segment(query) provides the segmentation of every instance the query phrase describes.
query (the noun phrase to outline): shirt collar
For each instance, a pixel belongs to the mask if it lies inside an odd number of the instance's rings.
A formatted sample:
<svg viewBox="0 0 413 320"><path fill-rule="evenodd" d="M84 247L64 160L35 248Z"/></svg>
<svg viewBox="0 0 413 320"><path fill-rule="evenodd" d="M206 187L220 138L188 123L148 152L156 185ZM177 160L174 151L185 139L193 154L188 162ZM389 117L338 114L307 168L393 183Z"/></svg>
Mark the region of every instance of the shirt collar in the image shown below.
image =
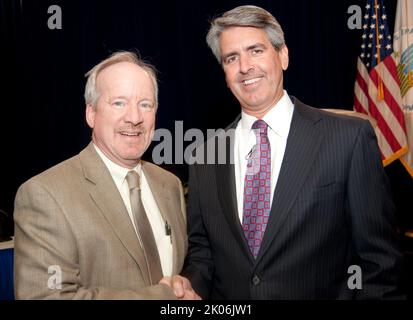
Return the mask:
<svg viewBox="0 0 413 320"><path fill-rule="evenodd" d="M115 163L111 160L93 143L93 147L94 146L96 151L103 161L108 169L118 189L120 189L121 185L124 183L126 176L129 171L134 170L139 174L141 174L141 163L139 162L135 168L131 169L126 168L119 165Z"/></svg>
<svg viewBox="0 0 413 320"><path fill-rule="evenodd" d="M288 95L286 90L284 90L284 94L282 97L265 115L262 120L264 120L272 131L283 138L287 138L288 135L294 107L293 103ZM256 117L249 115L242 111L240 123L241 130L243 134L247 137L251 130L253 124L257 119Z"/></svg>

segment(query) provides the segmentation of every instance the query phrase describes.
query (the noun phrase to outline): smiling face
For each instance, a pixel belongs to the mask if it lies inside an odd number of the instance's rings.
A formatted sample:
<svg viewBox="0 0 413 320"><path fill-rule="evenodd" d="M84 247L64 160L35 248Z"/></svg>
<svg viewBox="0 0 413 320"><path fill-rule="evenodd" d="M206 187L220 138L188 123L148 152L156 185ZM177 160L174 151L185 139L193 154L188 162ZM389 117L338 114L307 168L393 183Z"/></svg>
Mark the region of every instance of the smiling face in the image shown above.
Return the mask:
<svg viewBox="0 0 413 320"><path fill-rule="evenodd" d="M95 106L88 104L86 110L86 119L89 126L93 129L92 140L107 157L118 165L131 169L137 165L139 160L150 144L153 137L154 131L156 110L155 101L154 83L149 73L140 67L130 62L120 62L105 68L98 74L96 83L97 89L100 95Z"/></svg>
<svg viewBox="0 0 413 320"><path fill-rule="evenodd" d="M252 27L231 27L222 32L220 38L220 45L222 57L222 63L226 78L227 85L240 103L243 111L258 118L262 118L280 99L283 95L283 70L286 70L288 66L288 48L284 45L278 52L274 49L264 30Z"/></svg>

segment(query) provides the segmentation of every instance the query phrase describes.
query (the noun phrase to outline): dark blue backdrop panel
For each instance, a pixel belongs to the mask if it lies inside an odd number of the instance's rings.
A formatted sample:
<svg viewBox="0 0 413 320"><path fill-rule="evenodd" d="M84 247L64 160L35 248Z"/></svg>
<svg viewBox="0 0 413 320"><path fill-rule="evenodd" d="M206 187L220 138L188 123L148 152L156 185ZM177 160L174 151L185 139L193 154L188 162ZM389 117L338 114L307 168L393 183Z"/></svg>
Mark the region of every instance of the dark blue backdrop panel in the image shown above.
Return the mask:
<svg viewBox="0 0 413 320"><path fill-rule="evenodd" d="M0 250L0 300L14 300L13 283L13 248L6 249Z"/></svg>

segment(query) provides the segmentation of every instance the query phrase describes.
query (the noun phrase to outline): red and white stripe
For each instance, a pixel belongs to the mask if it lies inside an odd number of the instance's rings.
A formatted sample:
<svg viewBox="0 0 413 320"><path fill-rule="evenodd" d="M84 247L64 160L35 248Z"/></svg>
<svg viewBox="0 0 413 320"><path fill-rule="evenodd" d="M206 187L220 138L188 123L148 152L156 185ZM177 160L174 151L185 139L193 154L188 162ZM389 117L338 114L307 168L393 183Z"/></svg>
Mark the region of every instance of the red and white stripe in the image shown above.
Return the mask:
<svg viewBox="0 0 413 320"><path fill-rule="evenodd" d="M363 113L374 119L377 123L375 130L381 152L384 165L388 164L394 160L402 156L407 150L406 126L405 125L404 114L401 108L402 100L395 61L392 53L372 69L369 73L363 62L358 57L357 68L357 73L355 87L354 110ZM378 88L379 77L383 84L384 97L383 101L378 99Z"/></svg>

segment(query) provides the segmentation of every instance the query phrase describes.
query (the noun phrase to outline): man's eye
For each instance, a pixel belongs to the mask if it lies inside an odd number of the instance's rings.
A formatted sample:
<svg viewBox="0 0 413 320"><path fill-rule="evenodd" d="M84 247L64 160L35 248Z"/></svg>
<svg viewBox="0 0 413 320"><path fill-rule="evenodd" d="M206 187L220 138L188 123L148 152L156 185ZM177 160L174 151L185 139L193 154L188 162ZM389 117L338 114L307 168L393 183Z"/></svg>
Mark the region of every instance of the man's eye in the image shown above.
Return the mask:
<svg viewBox="0 0 413 320"><path fill-rule="evenodd" d="M235 56L231 56L226 59L226 64L229 64L234 62L235 60L236 62L237 57Z"/></svg>
<svg viewBox="0 0 413 320"><path fill-rule="evenodd" d="M252 51L252 55L257 55L262 53L264 51L261 49L255 49L253 50Z"/></svg>
<svg viewBox="0 0 413 320"><path fill-rule="evenodd" d="M140 106L145 109L151 109L153 108L153 104L148 102L142 102L144 103L140 103Z"/></svg>
<svg viewBox="0 0 413 320"><path fill-rule="evenodd" d="M126 106L126 102L124 101L114 101L113 103L112 101L112 106L116 107L117 108L122 108Z"/></svg>

